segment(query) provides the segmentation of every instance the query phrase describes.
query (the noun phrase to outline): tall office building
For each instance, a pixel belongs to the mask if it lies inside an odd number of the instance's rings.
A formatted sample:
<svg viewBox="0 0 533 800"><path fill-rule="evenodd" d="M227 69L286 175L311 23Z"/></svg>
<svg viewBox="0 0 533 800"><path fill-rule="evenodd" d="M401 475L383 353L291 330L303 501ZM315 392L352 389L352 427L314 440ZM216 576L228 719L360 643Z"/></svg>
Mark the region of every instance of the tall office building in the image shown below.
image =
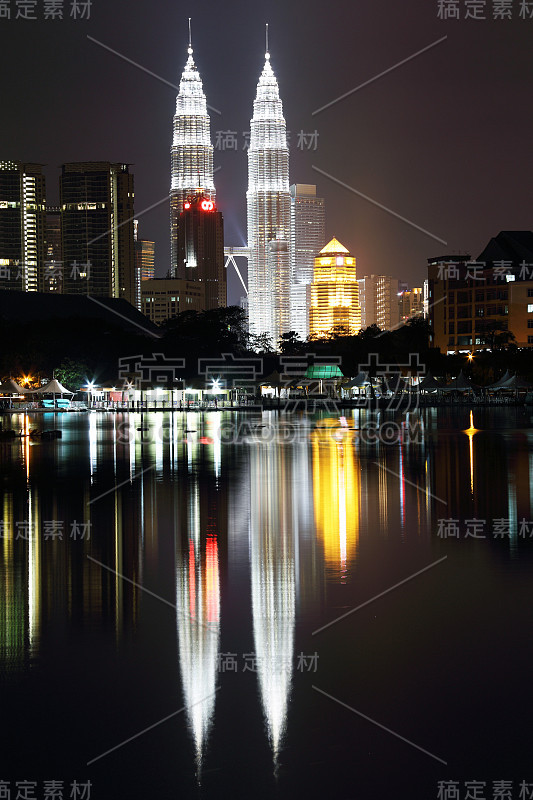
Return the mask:
<svg viewBox="0 0 533 800"><path fill-rule="evenodd" d="M59 207L47 207L46 214L46 256L43 273L43 287L42 291L47 292L62 293L63 287L63 267L61 233L61 211Z"/></svg>
<svg viewBox="0 0 533 800"><path fill-rule="evenodd" d="M334 237L320 252L315 259L314 276L311 288L311 303L309 315L309 327L310 335L322 338L335 331L341 332L347 335L356 335L361 327L361 311L359 301L359 289L356 273L356 258Z"/></svg>
<svg viewBox="0 0 533 800"><path fill-rule="evenodd" d="M310 286L313 280L314 260L321 248L325 239L325 199L316 197L316 185L295 184L290 187L291 203L291 272L292 276L291 299L291 329L297 332L302 340L308 339L309 331Z"/></svg>
<svg viewBox="0 0 533 800"><path fill-rule="evenodd" d="M150 240L143 239L139 237L139 233L138 220L134 220L134 247L136 267L139 271L140 280L146 280L155 278L155 242Z"/></svg>
<svg viewBox="0 0 533 800"><path fill-rule="evenodd" d="M496 348L514 341L519 348L533 348L533 231L518 231L504 230L493 237L475 260L468 255L449 255L428 259L428 307L432 346L440 348L441 352L449 354Z"/></svg>
<svg viewBox="0 0 533 800"><path fill-rule="evenodd" d="M133 226L134 244L135 282L136 300L136 307L142 311L142 298L141 285L142 281L154 279L155 275L155 242L139 238L139 225L138 220L134 220Z"/></svg>
<svg viewBox="0 0 533 800"><path fill-rule="evenodd" d="M46 221L45 177L42 173L42 165L15 161L0 161L0 288L27 291L43 291L43 272L46 253L45 237Z"/></svg>
<svg viewBox="0 0 533 800"><path fill-rule="evenodd" d="M359 292L359 298L361 310L361 328L364 329L370 325L375 323L375 281L372 279L376 276L367 276L358 280Z"/></svg>
<svg viewBox="0 0 533 800"><path fill-rule="evenodd" d="M423 316L427 319L429 315L429 307L430 303L429 298L429 279L425 279L423 285Z"/></svg>
<svg viewBox="0 0 533 800"><path fill-rule="evenodd" d="M389 330L397 326L400 321L398 300L399 288L399 280L388 276L378 276L376 290L376 323L381 330Z"/></svg>
<svg viewBox="0 0 533 800"><path fill-rule="evenodd" d="M361 306L361 327L365 328L375 324L382 330L388 330L398 325L400 318L398 298L399 290L399 281L389 276L381 275L370 275L358 280Z"/></svg>
<svg viewBox="0 0 533 800"><path fill-rule="evenodd" d="M224 261L223 221L221 212L217 210L215 202L202 193L188 195L184 202L182 211L179 217L178 236L178 261L175 277L183 280L200 282L204 285L205 309L207 310L225 307L227 303L226 272Z"/></svg>
<svg viewBox="0 0 533 800"><path fill-rule="evenodd" d="M248 152L247 224L249 256L248 267L249 331L255 335L269 333L276 347L281 334L290 331L290 290L291 286L290 251L290 220L289 153L287 145L286 128L278 85L270 63L270 55L267 51L263 70L259 79L251 123L250 144Z"/></svg>
<svg viewBox="0 0 533 800"><path fill-rule="evenodd" d="M64 163L60 180L60 200L62 224L63 292L69 294L83 294L105 297L123 298L137 307L138 298L136 290L133 229L134 203L133 175L129 171L128 165L105 162Z"/></svg>
<svg viewBox="0 0 533 800"><path fill-rule="evenodd" d="M176 111L173 121L173 140L171 150L171 277L178 277L178 245L180 218L187 196L194 194L203 194L207 200L215 201L215 188L213 180L213 149L210 136L210 121L207 111L207 104L201 79L193 59L193 51L189 38L188 58L180 82L176 103Z"/></svg>
<svg viewBox="0 0 533 800"><path fill-rule="evenodd" d="M403 322L415 316L423 316L424 312L424 295L422 286L411 289L401 289L398 295L399 311L399 321Z"/></svg>
<svg viewBox="0 0 533 800"><path fill-rule="evenodd" d="M205 308L205 286L200 282L174 278L155 278L141 281L141 310L155 325L161 325L181 313L187 311L202 312Z"/></svg>

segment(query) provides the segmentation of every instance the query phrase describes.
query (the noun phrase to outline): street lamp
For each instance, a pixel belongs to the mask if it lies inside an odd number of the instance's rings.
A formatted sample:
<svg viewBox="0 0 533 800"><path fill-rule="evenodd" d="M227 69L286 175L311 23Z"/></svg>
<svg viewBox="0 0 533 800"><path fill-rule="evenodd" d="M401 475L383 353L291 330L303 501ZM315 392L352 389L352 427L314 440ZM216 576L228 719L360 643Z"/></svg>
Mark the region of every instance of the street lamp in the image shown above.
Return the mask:
<svg viewBox="0 0 533 800"><path fill-rule="evenodd" d="M93 407L92 406L92 391L95 385L93 381L88 381L87 386L89 394L89 408Z"/></svg>

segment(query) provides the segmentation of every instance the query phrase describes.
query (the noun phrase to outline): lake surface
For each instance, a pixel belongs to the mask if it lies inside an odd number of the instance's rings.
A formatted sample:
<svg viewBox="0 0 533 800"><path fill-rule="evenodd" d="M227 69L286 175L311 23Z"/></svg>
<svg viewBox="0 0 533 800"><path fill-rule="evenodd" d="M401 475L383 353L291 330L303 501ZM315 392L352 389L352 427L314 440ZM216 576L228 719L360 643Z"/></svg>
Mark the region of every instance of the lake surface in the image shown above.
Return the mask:
<svg viewBox="0 0 533 800"><path fill-rule="evenodd" d="M72 782L91 783L90 798L405 798L468 797L468 782L479 781L478 796L492 798L496 780L509 782L507 798L533 797L532 719L533 611L533 422L529 409L424 409L416 434L385 444L361 433L388 421L392 431L405 417L353 410L342 428L336 418L262 413L43 414L3 416L3 425L18 430L61 428L61 440L0 442L2 473L0 560L1 752L0 797L46 799L46 781L63 782L64 798L71 797ZM459 794L445 795L443 785L453 781ZM20 794L23 781L35 782L31 794ZM519 794L524 781L532 794Z"/></svg>

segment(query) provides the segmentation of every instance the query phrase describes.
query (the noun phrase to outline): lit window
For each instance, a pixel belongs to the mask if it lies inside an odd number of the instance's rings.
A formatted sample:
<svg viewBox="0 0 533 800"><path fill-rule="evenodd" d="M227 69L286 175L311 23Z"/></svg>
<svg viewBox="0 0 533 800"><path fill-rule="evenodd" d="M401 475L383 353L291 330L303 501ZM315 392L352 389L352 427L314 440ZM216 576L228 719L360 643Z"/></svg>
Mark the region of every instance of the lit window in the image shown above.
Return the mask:
<svg viewBox="0 0 533 800"><path fill-rule="evenodd" d="M512 282L516 280L516 276L511 274L506 274L506 281L508 282Z"/></svg>
<svg viewBox="0 0 533 800"><path fill-rule="evenodd" d="M528 313L533 313L533 304L528 304L527 309Z"/></svg>

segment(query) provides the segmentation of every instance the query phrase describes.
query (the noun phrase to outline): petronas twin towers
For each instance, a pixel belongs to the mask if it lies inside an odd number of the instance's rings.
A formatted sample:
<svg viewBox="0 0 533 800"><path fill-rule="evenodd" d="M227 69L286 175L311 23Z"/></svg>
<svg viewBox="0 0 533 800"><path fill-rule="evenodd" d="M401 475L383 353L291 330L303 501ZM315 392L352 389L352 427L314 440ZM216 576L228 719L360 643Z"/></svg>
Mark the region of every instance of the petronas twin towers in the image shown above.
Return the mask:
<svg viewBox="0 0 533 800"><path fill-rule="evenodd" d="M251 123L248 159L247 221L248 241L248 290L249 332L255 335L268 334L275 346L281 335L290 330L290 302L291 288L290 231L291 203L289 185L289 156L285 123L278 84L270 63L270 55L267 47L264 66L258 82ZM188 59L181 78L174 119L171 159L171 274L177 274L178 263L177 234L183 201L189 194L201 192L212 201L216 198L213 177L213 147L211 142L209 117L201 79L193 59L193 51L189 40Z"/></svg>

